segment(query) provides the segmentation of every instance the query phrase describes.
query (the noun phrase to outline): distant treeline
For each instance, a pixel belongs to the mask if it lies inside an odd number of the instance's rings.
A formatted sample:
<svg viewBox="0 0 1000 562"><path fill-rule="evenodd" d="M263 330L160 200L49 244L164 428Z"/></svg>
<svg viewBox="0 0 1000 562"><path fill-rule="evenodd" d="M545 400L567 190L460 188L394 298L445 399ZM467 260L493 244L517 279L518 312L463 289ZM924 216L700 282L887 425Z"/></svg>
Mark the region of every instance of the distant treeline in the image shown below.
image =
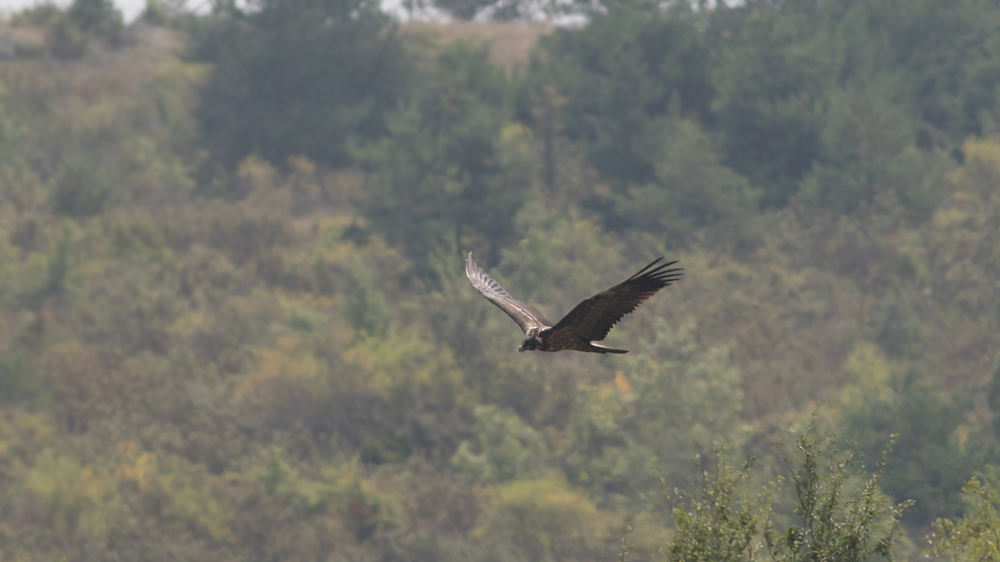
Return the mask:
<svg viewBox="0 0 1000 562"><path fill-rule="evenodd" d="M1000 406L1000 6L989 0L757 0L736 6L634 1L559 6L587 23L542 34L524 64L496 64L486 43L395 22L373 2L330 0L219 1L207 14L152 0L138 21L127 26L109 0L77 0L65 9L46 4L14 14L0 26L0 426L0 559L433 561L766 560L997 559ZM606 343L632 351L620 357L515 352L521 334L507 317L479 297L463 276L462 257L469 250L509 291L553 317L661 254L680 261L686 276L621 322ZM516 19L555 7L506 2L437 6L461 17Z"/></svg>

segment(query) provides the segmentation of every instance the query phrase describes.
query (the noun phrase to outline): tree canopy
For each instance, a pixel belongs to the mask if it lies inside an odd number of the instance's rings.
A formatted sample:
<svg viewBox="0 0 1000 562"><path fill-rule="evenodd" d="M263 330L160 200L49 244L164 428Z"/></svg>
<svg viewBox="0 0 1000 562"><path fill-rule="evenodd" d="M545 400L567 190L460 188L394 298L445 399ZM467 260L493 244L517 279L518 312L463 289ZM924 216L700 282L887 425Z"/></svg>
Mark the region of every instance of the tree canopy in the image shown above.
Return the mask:
<svg viewBox="0 0 1000 562"><path fill-rule="evenodd" d="M66 8L43 4L0 21L0 552L3 560L285 560L480 561L915 559L926 554L957 561L995 556L1000 417L1000 64L1000 11L993 0L757 0L734 4L627 1L567 5L585 19L577 26L400 23L374 3L349 0L276 0L214 3L209 14L152 2L140 20L127 25L111 3L77 0ZM662 254L679 260L686 276L622 321L605 343L633 351L614 357L515 352L522 333L466 282L462 261L468 250L509 291L553 319Z"/></svg>

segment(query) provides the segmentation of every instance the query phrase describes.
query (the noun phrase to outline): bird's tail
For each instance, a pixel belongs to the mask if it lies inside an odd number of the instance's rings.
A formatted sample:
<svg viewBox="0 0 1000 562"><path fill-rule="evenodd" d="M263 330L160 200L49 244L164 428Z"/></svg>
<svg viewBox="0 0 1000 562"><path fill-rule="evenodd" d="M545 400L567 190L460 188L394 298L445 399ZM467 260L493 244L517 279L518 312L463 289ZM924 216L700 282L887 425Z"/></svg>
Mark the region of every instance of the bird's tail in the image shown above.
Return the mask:
<svg viewBox="0 0 1000 562"><path fill-rule="evenodd" d="M611 348L604 346L591 342L590 347L587 351L604 354L607 353L620 354L624 354L628 353L628 350L619 349Z"/></svg>

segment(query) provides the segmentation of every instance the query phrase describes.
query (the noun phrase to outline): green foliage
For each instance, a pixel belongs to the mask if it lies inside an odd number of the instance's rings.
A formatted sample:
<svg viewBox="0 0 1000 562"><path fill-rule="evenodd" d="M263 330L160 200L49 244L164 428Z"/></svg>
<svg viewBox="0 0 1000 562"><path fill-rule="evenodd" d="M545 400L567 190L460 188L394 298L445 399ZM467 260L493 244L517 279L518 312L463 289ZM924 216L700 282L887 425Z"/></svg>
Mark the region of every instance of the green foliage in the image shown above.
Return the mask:
<svg viewBox="0 0 1000 562"><path fill-rule="evenodd" d="M824 88L830 86L834 54L817 28L828 20L810 12L812 2L788 2L776 3L754 2L741 9L720 11L714 23L719 27L712 33L732 46L720 53L714 83L717 93L713 105L722 151L731 167L763 189L762 203L769 207L782 207L796 190L796 183L810 167L821 150L822 119L818 105Z"/></svg>
<svg viewBox="0 0 1000 562"><path fill-rule="evenodd" d="M936 513L946 513L956 505L963 480L977 462L973 447L960 447L951 436L961 423L959 412L943 393L924 380L901 380L881 351L873 346L862 346L852 352L844 366L855 382L844 387L842 412L845 437L858 444L860 452L871 458L877 455L882 444L893 435L898 435L898 451L894 456L894 462L885 468L885 481L882 485L886 492L898 501L915 500L915 505L907 515L907 520L922 525L929 524ZM900 387L904 384L908 386L903 392Z"/></svg>
<svg viewBox="0 0 1000 562"><path fill-rule="evenodd" d="M493 405L484 405L475 407L474 414L476 420L473 430L476 436L475 444L463 440L450 463L460 471L469 474L481 482L500 483L527 478L542 471L543 467L545 448L541 435L530 427L524 424L514 413L504 411Z"/></svg>
<svg viewBox="0 0 1000 562"><path fill-rule="evenodd" d="M173 560L597 561L615 558L707 560L840 560L897 558L941 516L956 522L938 531L953 558L978 556L993 497L971 487L977 501L962 504L959 489L974 474L994 474L998 457L1000 322L1000 143L995 137L997 11L985 0L878 2L793 0L691 9L630 0L570 9L590 14L586 25L555 29L528 55L541 26L395 25L371 2L300 0L217 5L210 15L185 11L180 2L155 3L112 51L115 11L106 3L82 0L68 11L39 6L12 21L14 56L0 68L0 559ZM461 260L469 249L510 292L555 319L660 254L679 259L686 276L621 320L606 341L630 355L515 353L521 333L466 282ZM59 31L75 61L20 56L17 41ZM827 421L859 451L846 454L800 421L820 396L829 403ZM723 457L689 472L691 458L708 459L718 441L762 461L732 468ZM800 436L786 466L770 444L792 431ZM895 433L895 454L867 475L860 461L879 457ZM664 485L693 491L667 507L656 500ZM898 503L918 501L904 516Z"/></svg>
<svg viewBox="0 0 1000 562"><path fill-rule="evenodd" d="M935 533L930 536L928 549L929 553L955 562L971 560L986 562L994 562L1000 559L1000 495L996 489L982 484L978 478L971 478L962 490L969 508L967 516L959 520L940 518L934 522Z"/></svg>
<svg viewBox="0 0 1000 562"><path fill-rule="evenodd" d="M56 5L52 3L39 3L33 6L23 9L11 15L11 24L15 26L38 26L45 27L53 23L59 16L61 12L60 8Z"/></svg>
<svg viewBox="0 0 1000 562"><path fill-rule="evenodd" d="M944 134L953 141L962 141L968 134L982 133L984 124L995 116L997 100L995 93L1000 77L986 60L994 56L1000 48L996 34L1000 19L994 11L983 9L987 4L979 0L954 1L944 4L924 0L909 5L895 17L888 7L873 12L870 21L889 36L895 58L902 62L908 74L907 78L924 122L934 129L928 134L933 142L941 142L937 134ZM972 56L962 55L944 45L977 45Z"/></svg>
<svg viewBox="0 0 1000 562"><path fill-rule="evenodd" d="M598 559L602 553L606 557L613 555L614 545L609 536L605 518L583 495L568 488L564 482L556 479L526 479L497 488L491 511L486 514L485 524L473 530L471 534L486 537L493 535L508 535L515 559Z"/></svg>
<svg viewBox="0 0 1000 562"><path fill-rule="evenodd" d="M921 1L904 5L808 1L791 2L754 2L733 10L720 10L711 16L711 33L727 45L719 51L715 106L720 142L728 164L764 190L763 203L782 207L808 173L814 177L805 182L812 194L849 209L872 196L865 193L885 182L901 190L918 190L912 196L926 214L928 201L939 194L919 195L929 187L913 176L879 179L878 174L903 174L915 164L900 166L886 162L905 145L925 150L939 146L954 148L968 133L981 131L982 123L994 111L997 74L986 69L996 52L995 30L1000 18L980 0L948 2ZM944 49L945 44L976 44L974 51ZM852 118L865 121L863 126L847 125ZM855 106L848 113L842 110L844 102ZM933 160L919 166L934 169Z"/></svg>
<svg viewBox="0 0 1000 562"><path fill-rule="evenodd" d="M801 185L801 198L807 204L845 214L852 212L862 205L872 205L878 197L895 196L918 217L926 218L937 205L942 195L934 180L939 163L934 154L923 154L913 146L917 127L912 111L905 111L906 99L892 99L899 88L888 78L858 78L864 86L849 85L844 91L837 91L831 95L822 136L823 148Z"/></svg>
<svg viewBox="0 0 1000 562"><path fill-rule="evenodd" d="M711 471L696 471L693 493L676 492L678 496L671 511L677 531L667 549L669 560L718 562L725 561L749 562L758 559L759 547L756 542L765 517L763 511L756 506L752 497L740 497L739 487L749 487L751 459L740 469L733 467L724 457L723 450L718 448L713 459L715 466Z"/></svg>
<svg viewBox="0 0 1000 562"><path fill-rule="evenodd" d="M741 425L740 416L743 404L740 369L733 363L731 350L723 346L706 346L697 340L697 326L693 319L688 318L676 328L669 328L662 319L654 319L655 338L630 360L628 374L635 400L637 421L651 427L689 427L689 444L659 444L658 450L671 452L678 460L691 458L698 451L687 447L699 448L704 452L721 435L731 442L739 442L747 428ZM715 411L715 415L705 416L707 412Z"/></svg>
<svg viewBox="0 0 1000 562"><path fill-rule="evenodd" d="M9 404L23 404L30 407L47 401L46 391L42 381L35 373L31 372L29 364L23 354L17 350L9 350L0 356L0 403Z"/></svg>
<svg viewBox="0 0 1000 562"><path fill-rule="evenodd" d="M532 68L533 80L553 85L566 102L559 110L561 127L568 138L586 142L588 160L604 177L616 182L641 184L654 180L662 136L655 118L669 113L673 102L681 115L706 118L713 91L708 74L708 50L691 14L680 9L662 14L648 6L620 3L605 15L592 14L593 21L584 28L559 30L543 41L541 57Z"/></svg>
<svg viewBox="0 0 1000 562"><path fill-rule="evenodd" d="M12 205L19 209L23 209L29 205L33 198L33 191L39 183L36 174L29 164L28 158L23 149L23 132L10 114L10 101L8 93L0 88L0 175L0 195L6 204Z"/></svg>
<svg viewBox="0 0 1000 562"><path fill-rule="evenodd" d="M114 47L120 46L126 37L121 13L110 0L75 0L65 12L46 17L44 12L40 12L32 19L50 28L48 39L52 53L55 57L63 59L80 59L85 54L92 39L99 39L109 46Z"/></svg>
<svg viewBox="0 0 1000 562"><path fill-rule="evenodd" d="M108 174L104 171L106 166L103 162L77 158L68 160L55 178L51 198L54 211L64 215L86 217L98 214L113 201L115 191L109 182Z"/></svg>
<svg viewBox="0 0 1000 562"><path fill-rule="evenodd" d="M726 232L728 239L718 240L731 243L736 247L752 246L757 236L751 227L752 215L757 207L757 196L745 179L720 163L706 135L691 121L676 122L662 118L658 123L663 141L657 153L654 177L650 184L629 186L626 196L615 197L609 204L614 206L619 223L634 229L666 234L674 245L680 245L711 226L714 232Z"/></svg>
<svg viewBox="0 0 1000 562"><path fill-rule="evenodd" d="M195 59L212 65L215 70L201 89L200 105L196 113L207 145L222 164L230 167L252 154L279 165L292 155L302 155L324 164L341 167L350 162L349 144L356 140L371 140L386 133L385 113L396 107L407 84L409 54L405 52L395 29L373 3L356 0L262 0L240 10L235 3L219 4L227 16L214 19L211 24L199 32L191 53Z"/></svg>
<svg viewBox="0 0 1000 562"><path fill-rule="evenodd" d="M146 5L140 16L141 21L151 25L163 26L168 23L170 15L166 4L158 0L147 0Z"/></svg>
<svg viewBox="0 0 1000 562"><path fill-rule="evenodd" d="M588 487L608 501L637 500L651 483L650 474L655 467L672 485L682 482L691 457L710 452L714 440L723 438L741 445L749 429L738 419L742 403L739 370L732 364L729 351L723 347L705 348L696 341L694 322L689 319L676 329L671 329L658 319L653 324L657 338L636 351L611 384L578 385L577 397L569 424L570 449L564 469L573 482ZM687 428L683 432L670 428Z"/></svg>
<svg viewBox="0 0 1000 562"><path fill-rule="evenodd" d="M442 50L428 65L409 105L390 117L388 123L391 135L364 152L363 161L374 173L373 181L358 203L377 231L383 233L392 245L402 248L406 255L419 263L438 249L479 248L489 262L498 259L500 248L514 241L513 218L534 181L530 131L512 121L511 88L501 69L488 62L486 50L461 42Z"/></svg>
<svg viewBox="0 0 1000 562"><path fill-rule="evenodd" d="M884 452L873 474L862 476L859 489L851 493L847 490L848 480L857 462L851 453L841 453L836 450L832 437L817 438L811 425L797 438L796 445L800 455L798 468L786 457L797 500L795 510L799 522L791 524L780 535L769 522L764 529L765 544L772 557L781 560L796 560L801 559L861 561L876 557L890 560L901 525L900 518L912 502L908 500L896 505L881 493L878 485L882 479L891 442Z"/></svg>
<svg viewBox="0 0 1000 562"><path fill-rule="evenodd" d="M85 33L91 33L108 37L113 37L120 33L122 25L121 14L114 7L113 3L108 0L75 0L66 11L70 21L80 30Z"/></svg>
<svg viewBox="0 0 1000 562"><path fill-rule="evenodd" d="M785 462L794 494L788 507L779 502L781 484L756 485L763 491L751 493L752 457L740 470L728 463L721 449L716 451L712 469L697 471L693 493L676 492L679 497L672 512L677 531L668 545L669 560L701 560L708 561L741 560L892 560L901 527L900 517L911 502L894 504L878 490L886 462L886 450L874 473L868 474L851 453L838 450L831 435L820 436L811 421L796 438L794 455L785 456ZM787 507L793 508L790 517L782 512Z"/></svg>

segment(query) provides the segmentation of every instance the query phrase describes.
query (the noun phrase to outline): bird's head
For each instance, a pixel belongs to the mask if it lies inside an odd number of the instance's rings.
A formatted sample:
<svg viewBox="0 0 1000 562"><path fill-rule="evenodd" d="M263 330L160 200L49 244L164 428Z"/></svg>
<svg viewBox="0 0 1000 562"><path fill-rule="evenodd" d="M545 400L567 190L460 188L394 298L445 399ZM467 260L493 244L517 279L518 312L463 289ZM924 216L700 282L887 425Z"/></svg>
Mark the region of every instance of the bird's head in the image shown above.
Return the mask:
<svg viewBox="0 0 1000 562"><path fill-rule="evenodd" d="M532 336L525 339L520 345L518 349L519 352L523 352L529 350L535 350L537 346L538 342L537 336Z"/></svg>

